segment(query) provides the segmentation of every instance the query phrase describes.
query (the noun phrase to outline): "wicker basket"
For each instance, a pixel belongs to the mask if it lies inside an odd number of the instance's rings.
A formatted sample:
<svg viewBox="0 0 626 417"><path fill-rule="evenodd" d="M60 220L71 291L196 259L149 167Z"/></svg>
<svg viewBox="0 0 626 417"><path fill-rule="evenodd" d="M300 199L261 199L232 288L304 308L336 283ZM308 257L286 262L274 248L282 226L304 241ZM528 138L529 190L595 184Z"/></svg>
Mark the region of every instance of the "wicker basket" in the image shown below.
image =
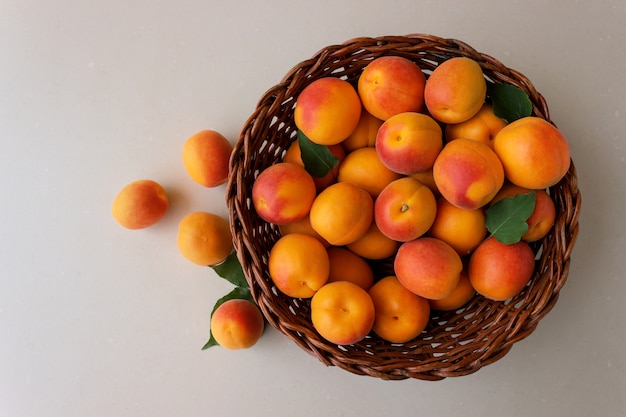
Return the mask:
<svg viewBox="0 0 626 417"><path fill-rule="evenodd" d="M431 322L419 338L403 344L392 344L381 339L373 333L360 342L350 346L337 346L322 339L313 328L309 316L309 300L293 299L280 293L273 285L267 269L268 255L273 244L280 236L278 228L260 219L251 203L252 185L259 172L280 160L284 152L296 137L293 115L295 101L300 91L314 80L324 76L337 76L355 83L363 68L374 58L386 55L403 56L417 63L426 74L447 58L466 55L479 63L489 81L515 85L526 92L533 104L533 114L550 121L547 103L525 76L487 55L480 53L461 41L426 35L408 35L371 38L358 38L322 49L310 59L300 63L287 73L281 82L267 91L243 127L231 160L232 173L227 188L227 200L235 247L253 296L269 323L327 366L337 366L355 374L390 380L413 378L425 380L440 380L447 377L468 375L503 357L515 343L531 334L539 322L554 306L568 275L571 252L577 236L581 200L574 164L560 183L549 189L557 208L557 217L553 231L543 239L533 245L537 258L536 269L529 285L517 296L508 302L494 302L477 295L462 309L445 313L433 312Z"/></svg>

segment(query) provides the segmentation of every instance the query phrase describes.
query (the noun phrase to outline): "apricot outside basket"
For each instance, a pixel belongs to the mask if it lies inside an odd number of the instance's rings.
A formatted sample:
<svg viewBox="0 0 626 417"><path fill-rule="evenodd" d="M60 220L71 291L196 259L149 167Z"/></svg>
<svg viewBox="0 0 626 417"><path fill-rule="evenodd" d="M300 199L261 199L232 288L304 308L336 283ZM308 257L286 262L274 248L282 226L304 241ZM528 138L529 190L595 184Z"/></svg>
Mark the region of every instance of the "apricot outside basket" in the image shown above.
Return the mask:
<svg viewBox="0 0 626 417"><path fill-rule="evenodd" d="M256 109L243 126L231 160L231 173L226 196L236 252L253 295L268 322L306 351L327 366L337 366L352 373L390 380L408 379L435 380L470 374L502 358L514 344L530 335L544 316L552 309L567 278L571 254L578 232L578 221L581 201L574 164L561 182L549 190L557 208L557 218L552 232L532 247L537 255L535 273L529 285L517 296L507 302L494 302L477 295L464 307L456 311L443 313L433 312L431 322L419 338L403 344L392 344L381 339L373 333L360 342L350 346L337 346L322 339L311 325L309 300L293 299L280 293L274 286L269 276L267 264L271 247L280 236L278 228L262 220L256 213L251 201L251 192L254 180L262 170L281 160L284 152L296 138L296 128L293 121L294 106L298 95L312 81L325 76L341 77L356 85L359 74L372 59L387 55L406 57L419 65L427 76L439 63L456 56L470 57L480 64L488 81L515 85L527 93L533 105L533 114L551 122L547 102L524 75L505 66L493 57L480 53L462 41L426 35L408 35L353 39L341 44L325 47L311 58L293 67L278 84L268 90L261 98Z"/></svg>

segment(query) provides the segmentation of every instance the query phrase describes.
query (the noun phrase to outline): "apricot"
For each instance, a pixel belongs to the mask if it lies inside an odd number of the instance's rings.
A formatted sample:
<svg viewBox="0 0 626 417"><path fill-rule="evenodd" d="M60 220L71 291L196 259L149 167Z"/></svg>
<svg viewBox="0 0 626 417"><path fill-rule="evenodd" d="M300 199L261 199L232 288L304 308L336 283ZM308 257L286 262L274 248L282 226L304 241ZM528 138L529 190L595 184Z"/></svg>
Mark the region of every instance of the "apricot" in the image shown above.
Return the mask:
<svg viewBox="0 0 626 417"><path fill-rule="evenodd" d="M375 260L380 260L388 258L395 254L398 248L400 243L397 241L389 238L382 233L374 220L370 226L370 227L362 237L346 246L349 250L366 259Z"/></svg>
<svg viewBox="0 0 626 417"><path fill-rule="evenodd" d="M198 211L189 214L182 218L179 223L177 235L177 246L181 254L188 260L200 266L211 266L216 265L222 262L226 259L233 249L232 236L228 220L216 214L202 211Z"/></svg>
<svg viewBox="0 0 626 417"><path fill-rule="evenodd" d="M450 295L458 283L463 266L460 256L450 245L439 239L430 237L420 237L414 240L403 243L399 248L394 261L394 271L398 279L409 291L428 299L442 299Z"/></svg>
<svg viewBox="0 0 626 417"><path fill-rule="evenodd" d="M442 299L436 300L428 300L432 310L445 311L449 311L458 309L462 307L470 301L475 296L476 292L472 286L470 281L468 272L465 268L461 273L458 283L450 295Z"/></svg>
<svg viewBox="0 0 626 417"><path fill-rule="evenodd" d="M526 221L528 225L528 230L520 238L530 243L536 241L546 236L552 228L554 224L556 216L556 208L554 202L550 197L546 190L535 190L535 207L531 215ZM492 205L508 197L512 197L519 194L527 194L532 190L517 186L511 183L507 182L489 204Z"/></svg>
<svg viewBox="0 0 626 417"><path fill-rule="evenodd" d="M330 170L328 172L324 177L320 177L312 176L317 192L318 192L324 189L329 185L337 182L339 167L339 163L337 166ZM305 167L303 160L302 160L300 147L298 141L294 141L287 150L283 158L283 162L289 162ZM345 157L346 153L344 149L340 144L327 146L328 148L333 155L341 162Z"/></svg>
<svg viewBox="0 0 626 417"><path fill-rule="evenodd" d="M375 199L385 186L391 182L401 177L401 175L391 170L381 161L379 153L374 147L365 147L353 151L347 154L339 166L338 178L338 182L348 182L358 186L366 191Z"/></svg>
<svg viewBox="0 0 626 417"><path fill-rule="evenodd" d="M425 171L409 175L418 180L423 184L427 186L433 193L437 197L441 196L438 190L434 180L433 169L431 168Z"/></svg>
<svg viewBox="0 0 626 417"><path fill-rule="evenodd" d="M528 243L522 241L512 244L503 244L493 237L489 237L474 251L470 257L468 269L469 278L473 288L480 294L489 299L497 301L504 301L520 293L530 280L533 274L535 265L535 256Z"/></svg>
<svg viewBox="0 0 626 417"><path fill-rule="evenodd" d="M363 147L374 147L376 139L377 132L383 121L375 117L364 109L362 109L360 119L354 131L343 141L341 143L346 152L350 152Z"/></svg>
<svg viewBox="0 0 626 417"><path fill-rule="evenodd" d="M417 64L407 59L397 56L383 56L373 60L365 67L358 80L358 93L365 109L378 119L385 120L396 114L404 112L420 112L424 105L424 96L425 76Z"/></svg>
<svg viewBox="0 0 626 417"><path fill-rule="evenodd" d="M281 162L270 166L262 171L253 183L252 194L252 201L255 209L260 217L268 222L278 225L284 224L300 220L308 214L317 193L316 186L312 177L304 168L294 163Z"/></svg>
<svg viewBox="0 0 626 417"><path fill-rule="evenodd" d="M112 207L112 216L123 227L133 230L146 228L155 224L161 220L167 211L169 204L169 199L164 188L158 182L148 179L144 179L131 182L122 188L113 200Z"/></svg>
<svg viewBox="0 0 626 417"><path fill-rule="evenodd" d="M353 184L346 182L340 182L330 186L324 190L315 198L310 211L310 221L313 228L318 234L332 245L337 246L347 245L354 242L363 236L368 230L373 220L374 214L374 201L368 192Z"/></svg>
<svg viewBox="0 0 626 417"><path fill-rule="evenodd" d="M313 295L310 306L311 310L311 318L313 326L322 337L332 343L340 345L348 345L356 343L365 338L372 329L375 317L374 305L367 291L355 284L347 281L339 281L326 284Z"/></svg>
<svg viewBox="0 0 626 417"><path fill-rule="evenodd" d="M375 318L372 330L382 338L392 343L405 343L419 336L426 327L430 318L430 309L429 302L424 298L413 293L403 286L395 276L387 276L378 281L368 292L374 304L375 312Z"/></svg>
<svg viewBox="0 0 626 417"><path fill-rule="evenodd" d="M250 348L255 345L262 335L264 330L264 319L259 309L253 302L243 299L231 299L219 305L212 314L210 322L211 332L216 342L224 348L233 350Z"/></svg>
<svg viewBox="0 0 626 417"><path fill-rule="evenodd" d="M446 144L440 153L433 167L433 177L438 190L444 198L457 207L468 209L476 209L484 206L497 194L504 182L504 170L498 156L486 144L470 139L456 139Z"/></svg>
<svg viewBox="0 0 626 417"><path fill-rule="evenodd" d="M507 180L519 186L530 189L542 189L550 187L558 183L568 171L570 166L570 152L568 142L559 130L552 124L541 118L533 116L529 116L514 121L499 131L494 140L494 150L502 162Z"/></svg>
<svg viewBox="0 0 626 417"><path fill-rule="evenodd" d="M279 291L291 297L300 298L309 298L327 282L329 276L330 266L328 255L326 249L320 241L309 235L295 233L283 236L275 242L270 251L268 261L268 271L273 282Z"/></svg>
<svg viewBox="0 0 626 417"><path fill-rule="evenodd" d="M485 220L486 216L483 208L473 209L468 209L460 208L451 204L444 198L438 198L437 203L436 216L432 225L428 232L429 236L441 239L454 248L460 256L465 256L475 249L485 238L487 234L487 229L485 225Z"/></svg>
<svg viewBox="0 0 626 417"><path fill-rule="evenodd" d="M183 164L188 174L196 183L209 188L216 187L226 182L229 174L229 162L233 147L229 141L219 132L212 130L203 130L193 135L186 140L182 149L182 154Z"/></svg>
<svg viewBox="0 0 626 417"><path fill-rule="evenodd" d="M450 141L455 139L462 138L477 140L489 146L493 149L493 141L497 133L506 125L506 121L494 114L492 105L488 103L484 103L478 113L468 120L455 124L447 124L444 129L446 141Z"/></svg>
<svg viewBox="0 0 626 417"><path fill-rule="evenodd" d="M406 242L417 238L427 232L432 225L436 217L437 205L436 199L428 187L412 177L402 177L386 186L375 201L374 208L374 217L376 224L382 233L389 238L401 242Z"/></svg>
<svg viewBox="0 0 626 417"><path fill-rule="evenodd" d="M326 247L328 247L331 245L317 233L312 227L310 221L310 217L308 213L304 218L290 223L283 224L278 226L282 236L294 233L306 234L316 238Z"/></svg>
<svg viewBox="0 0 626 417"><path fill-rule="evenodd" d="M426 106L431 116L440 122L450 124L460 123L470 119L479 112L486 98L486 80L479 64L475 61L466 57L453 57L438 65L431 74L426 83L424 91L424 98Z"/></svg>
<svg viewBox="0 0 626 417"><path fill-rule="evenodd" d="M352 252L344 247L330 247L327 249L330 265L330 269L328 282L343 281L349 281L368 291L373 284L374 280L374 273L370 265L363 258Z"/></svg>
<svg viewBox="0 0 626 417"><path fill-rule="evenodd" d="M381 161L386 167L395 172L405 175L413 174L431 169L437 156L443 147L442 130L439 124L431 117L422 113L404 112L393 116L386 120L378 130L375 146Z"/></svg>
<svg viewBox="0 0 626 417"><path fill-rule="evenodd" d="M296 125L312 142L323 145L331 145L339 143L348 137L355 129L359 121L362 106L358 95L354 87L346 81L335 77L323 77L314 81L303 89L298 96L294 111L294 121Z"/></svg>

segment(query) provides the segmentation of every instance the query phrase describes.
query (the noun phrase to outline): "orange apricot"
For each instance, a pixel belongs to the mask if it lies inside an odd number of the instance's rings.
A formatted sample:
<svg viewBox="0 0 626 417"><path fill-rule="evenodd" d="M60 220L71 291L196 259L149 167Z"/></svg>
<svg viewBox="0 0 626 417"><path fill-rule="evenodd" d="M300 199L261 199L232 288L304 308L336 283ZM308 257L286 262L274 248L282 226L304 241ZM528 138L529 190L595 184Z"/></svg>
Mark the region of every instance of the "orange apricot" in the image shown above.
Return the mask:
<svg viewBox="0 0 626 417"><path fill-rule="evenodd" d="M232 236L228 220L216 214L200 211L189 214L182 218L179 223L177 237L177 246L181 254L188 260L200 266L211 266L216 265L222 262L226 259L233 249Z"/></svg>
<svg viewBox="0 0 626 417"><path fill-rule="evenodd" d="M317 193L315 184L311 175L302 167L293 163L282 162L270 166L262 171L253 183L252 194L252 201L255 209L261 218L271 223L279 225L296 221L305 217L309 211Z"/></svg>
<svg viewBox="0 0 626 417"><path fill-rule="evenodd" d="M530 189L544 189L554 185L562 179L569 169L571 160L568 142L561 132L552 124L541 118L533 116L529 116L514 121L499 131L494 140L494 151L502 162L506 178L511 182L519 186Z"/></svg>
<svg viewBox="0 0 626 417"><path fill-rule="evenodd" d="M458 283L452 292L445 298L437 300L429 300L429 303L432 310L447 311L455 310L461 308L471 300L475 296L476 292L474 288L473 288L469 279L469 274L465 268L461 273Z"/></svg>
<svg viewBox="0 0 626 417"><path fill-rule="evenodd" d="M347 281L337 281L328 283L318 290L312 297L310 306L311 310L311 319L313 326L322 337L332 343L340 345L347 345L355 343L365 338L372 329L375 316L374 305L367 291L355 284Z"/></svg>
<svg viewBox="0 0 626 417"><path fill-rule="evenodd" d="M182 157L184 166L188 174L196 183L209 188L216 187L226 182L229 174L229 162L233 147L229 141L224 136L218 132L213 130L203 130L193 135L186 140L182 149Z"/></svg>
<svg viewBox="0 0 626 417"><path fill-rule="evenodd" d="M437 200L437 207L435 219L431 227L428 232L429 236L439 238L452 246L460 256L464 256L468 254L476 248L483 241L487 234L487 229L485 225L485 220L486 216L483 208L471 209L465 209L453 205L442 197Z"/></svg>
<svg viewBox="0 0 626 417"><path fill-rule="evenodd" d="M373 220L374 205L373 200L368 192L349 182L340 182L330 186L318 194L311 207L310 218L311 225L318 234L332 245L337 246L347 245L361 238L368 230Z"/></svg>
<svg viewBox="0 0 626 417"><path fill-rule="evenodd" d="M165 190L160 184L155 181L146 179L134 181L128 184L121 189L114 199L112 205L112 216L123 227L133 230L146 228L155 224L161 220L167 211L169 204L169 200Z"/></svg>
<svg viewBox="0 0 626 417"><path fill-rule="evenodd" d="M401 177L401 175L393 171L383 164L377 151L374 147L365 147L353 151L347 154L339 166L338 179L339 182L348 182L354 184L367 191L375 199L385 186L391 182Z"/></svg>
<svg viewBox="0 0 626 417"><path fill-rule="evenodd" d="M210 322L211 333L219 345L227 349L233 350L250 348L255 345L262 335L264 330L264 319L258 307L251 301L244 299L231 299L219 305L212 314Z"/></svg>
<svg viewBox="0 0 626 417"><path fill-rule="evenodd" d="M268 268L270 277L278 290L291 297L302 298L309 298L327 282L329 275L330 267L328 255L326 249L319 240L309 235L295 233L283 236L275 242L270 251L268 261Z"/></svg>
<svg viewBox="0 0 626 417"><path fill-rule="evenodd" d="M347 245L347 248L356 254L364 258L372 260L380 260L388 258L395 254L400 244L398 241L389 238L382 233L374 220L364 235L357 240Z"/></svg>
<svg viewBox="0 0 626 417"><path fill-rule="evenodd" d="M369 293L375 308L375 318L373 326L374 332L387 341L394 343L405 343L419 336L426 327L430 318L430 309L429 302L424 298L415 294L402 285L395 276L387 276L378 281L370 288Z"/></svg>
<svg viewBox="0 0 626 417"><path fill-rule="evenodd" d="M455 206L468 209L476 209L485 205L497 194L504 182L504 172L502 164L496 154L486 144L470 139L456 139L446 144L437 158L433 167L433 177L438 190L445 199Z"/></svg>
<svg viewBox="0 0 626 417"><path fill-rule="evenodd" d="M362 106L358 95L354 87L346 81L335 77L323 77L314 81L303 89L298 96L294 112L294 121L296 125L312 142L323 145L331 145L339 143L348 137L355 129L359 121Z"/></svg>
<svg viewBox="0 0 626 417"><path fill-rule="evenodd" d="M327 251L330 263L330 270L328 282L341 281L349 281L368 291L373 284L374 280L374 273L367 261L344 247L335 247L327 247Z"/></svg>

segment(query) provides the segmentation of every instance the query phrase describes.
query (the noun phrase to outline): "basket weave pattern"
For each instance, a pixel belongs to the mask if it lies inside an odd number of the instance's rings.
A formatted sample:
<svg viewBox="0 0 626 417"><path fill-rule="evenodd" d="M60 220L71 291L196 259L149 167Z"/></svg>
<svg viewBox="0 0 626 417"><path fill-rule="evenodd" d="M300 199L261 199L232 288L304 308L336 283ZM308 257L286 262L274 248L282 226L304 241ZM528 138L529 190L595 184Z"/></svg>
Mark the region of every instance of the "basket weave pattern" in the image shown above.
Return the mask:
<svg viewBox="0 0 626 417"><path fill-rule="evenodd" d="M253 296L269 323L327 366L337 366L355 374L390 380L408 379L438 380L448 377L467 375L503 357L515 343L531 334L541 319L552 309L567 278L571 254L577 235L581 201L574 163L561 182L549 190L558 211L554 228L546 237L532 245L537 257L535 272L530 284L518 295L506 303L490 301L476 295L466 306L456 311L441 313L433 311L431 322L419 338L403 344L391 344L372 334L357 344L346 346L337 346L322 339L313 328L310 319L309 300L294 299L284 295L275 288L268 273L268 255L273 244L280 236L278 228L260 219L252 206L251 193L254 180L262 170L279 161L296 136L293 114L296 99L300 91L314 80L324 76L341 77L355 85L362 70L372 59L386 55L402 56L418 64L426 74L449 57L464 56L471 58L480 64L488 81L514 85L527 93L533 105L533 114L551 122L548 107L544 99L525 76L458 40L426 35L408 35L371 38L358 38L322 49L311 58L293 67L278 84L268 90L260 99L256 109L245 123L231 158L231 175L227 187L227 200L235 248Z"/></svg>

